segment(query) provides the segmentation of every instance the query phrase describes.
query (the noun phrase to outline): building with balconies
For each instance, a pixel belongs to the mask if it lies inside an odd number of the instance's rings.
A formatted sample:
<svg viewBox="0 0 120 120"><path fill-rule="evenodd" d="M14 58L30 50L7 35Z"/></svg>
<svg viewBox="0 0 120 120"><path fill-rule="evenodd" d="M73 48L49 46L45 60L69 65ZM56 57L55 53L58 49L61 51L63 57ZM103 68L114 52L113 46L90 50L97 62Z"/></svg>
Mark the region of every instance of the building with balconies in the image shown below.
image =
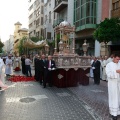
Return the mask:
<svg viewBox="0 0 120 120"><path fill-rule="evenodd" d="M29 12L29 18L28 16L29 22L29 37L42 37L43 35L43 28L44 18L43 20L44 16L44 0L29 0L29 10L28 8Z"/></svg>
<svg viewBox="0 0 120 120"><path fill-rule="evenodd" d="M78 50L78 54L82 55L83 52L82 47L82 43L83 45L85 38L89 44L88 51L87 55L94 55L95 53L95 42L93 38L93 33L96 28L97 20L97 8L98 10L97 6L98 4L97 0L74 0L74 23L76 30L76 44L80 45L79 46L77 52Z"/></svg>
<svg viewBox="0 0 120 120"><path fill-rule="evenodd" d="M54 8L54 0L47 0L44 6L44 38L49 40L53 40L54 38L54 33L53 24L55 13L53 12Z"/></svg>

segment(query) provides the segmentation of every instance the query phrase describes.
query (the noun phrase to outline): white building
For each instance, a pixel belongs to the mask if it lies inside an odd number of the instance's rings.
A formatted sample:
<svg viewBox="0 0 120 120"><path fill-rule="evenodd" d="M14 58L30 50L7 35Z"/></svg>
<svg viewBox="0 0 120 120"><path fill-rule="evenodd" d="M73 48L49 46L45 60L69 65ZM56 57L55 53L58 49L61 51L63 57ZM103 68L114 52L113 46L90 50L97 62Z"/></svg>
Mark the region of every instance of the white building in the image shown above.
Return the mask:
<svg viewBox="0 0 120 120"><path fill-rule="evenodd" d="M29 36L32 37L42 37L43 35L43 25L44 19L43 21L44 13L44 0L29 0L29 19L28 17L29 21Z"/></svg>
<svg viewBox="0 0 120 120"><path fill-rule="evenodd" d="M14 41L14 37L15 36L11 35L9 36L9 40L5 41L4 44L3 51L7 54L13 54L13 47Z"/></svg>
<svg viewBox="0 0 120 120"><path fill-rule="evenodd" d="M49 40L53 40L54 38L54 34L53 23L55 14L53 10L54 10L54 6L55 2L54 0L47 0L44 6L44 37Z"/></svg>

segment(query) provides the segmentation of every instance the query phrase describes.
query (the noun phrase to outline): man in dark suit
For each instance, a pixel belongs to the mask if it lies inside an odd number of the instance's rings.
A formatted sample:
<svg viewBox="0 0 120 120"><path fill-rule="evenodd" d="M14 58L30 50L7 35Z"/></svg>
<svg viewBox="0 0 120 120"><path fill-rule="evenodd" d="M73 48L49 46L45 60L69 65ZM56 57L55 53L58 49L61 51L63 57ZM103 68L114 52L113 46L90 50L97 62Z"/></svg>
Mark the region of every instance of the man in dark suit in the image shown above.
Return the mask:
<svg viewBox="0 0 120 120"><path fill-rule="evenodd" d="M44 70L46 61L45 59L45 55L43 54L41 57L41 58L40 62L41 66L39 69L40 69L40 84L42 84L44 80L44 72L45 68Z"/></svg>
<svg viewBox="0 0 120 120"><path fill-rule="evenodd" d="M35 62L35 77L36 81L40 82L40 78L41 66L41 61L40 63L41 59L40 61L40 56L37 56L37 58Z"/></svg>
<svg viewBox="0 0 120 120"><path fill-rule="evenodd" d="M34 63L35 73L34 77L36 81L38 81L37 77L36 73L37 75L37 67L38 55L36 54L34 59Z"/></svg>
<svg viewBox="0 0 120 120"><path fill-rule="evenodd" d="M92 65L93 72L94 76L94 84L95 84L99 85L100 83L100 64L101 66L100 60L99 62L95 56L94 61Z"/></svg>
<svg viewBox="0 0 120 120"><path fill-rule="evenodd" d="M51 57L49 54L48 59L45 64L45 78L43 84L45 89L46 85L47 81L48 82L50 87L52 87L52 81L53 77L52 79L52 74L56 67L55 62L56 61L52 60L52 55Z"/></svg>

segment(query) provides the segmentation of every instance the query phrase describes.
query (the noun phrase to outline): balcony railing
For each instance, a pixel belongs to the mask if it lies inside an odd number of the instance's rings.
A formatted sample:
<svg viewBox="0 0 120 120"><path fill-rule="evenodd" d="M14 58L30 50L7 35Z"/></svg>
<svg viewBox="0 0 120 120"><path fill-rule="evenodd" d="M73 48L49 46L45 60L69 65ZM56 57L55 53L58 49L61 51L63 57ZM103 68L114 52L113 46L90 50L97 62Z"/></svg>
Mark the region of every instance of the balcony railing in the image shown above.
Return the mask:
<svg viewBox="0 0 120 120"><path fill-rule="evenodd" d="M62 10L67 7L68 3L68 0L55 0L55 5L54 12L58 12L58 13Z"/></svg>
<svg viewBox="0 0 120 120"><path fill-rule="evenodd" d="M111 11L111 17L120 17L120 6L119 8L112 10Z"/></svg>
<svg viewBox="0 0 120 120"><path fill-rule="evenodd" d="M53 28L54 27L58 25L63 21L65 20L63 19L56 19L58 20L54 20L53 24Z"/></svg>

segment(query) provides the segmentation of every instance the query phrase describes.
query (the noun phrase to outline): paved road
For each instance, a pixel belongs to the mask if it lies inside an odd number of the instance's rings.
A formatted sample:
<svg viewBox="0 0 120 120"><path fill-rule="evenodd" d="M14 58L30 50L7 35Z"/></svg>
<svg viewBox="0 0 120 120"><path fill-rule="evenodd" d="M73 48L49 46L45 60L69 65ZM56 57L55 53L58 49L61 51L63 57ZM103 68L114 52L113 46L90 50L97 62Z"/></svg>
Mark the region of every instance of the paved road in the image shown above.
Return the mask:
<svg viewBox="0 0 120 120"><path fill-rule="evenodd" d="M0 120L110 120L110 117L108 109L107 87L107 83L103 81L102 80L100 85L93 85L93 81L94 80L90 79L90 85L88 86L82 86L67 88L62 88L50 87L44 88L37 82L25 82L11 83L10 81L6 81L7 84L12 85L10 88L0 94ZM16 74L21 74L21 72L17 73L13 73Z"/></svg>

